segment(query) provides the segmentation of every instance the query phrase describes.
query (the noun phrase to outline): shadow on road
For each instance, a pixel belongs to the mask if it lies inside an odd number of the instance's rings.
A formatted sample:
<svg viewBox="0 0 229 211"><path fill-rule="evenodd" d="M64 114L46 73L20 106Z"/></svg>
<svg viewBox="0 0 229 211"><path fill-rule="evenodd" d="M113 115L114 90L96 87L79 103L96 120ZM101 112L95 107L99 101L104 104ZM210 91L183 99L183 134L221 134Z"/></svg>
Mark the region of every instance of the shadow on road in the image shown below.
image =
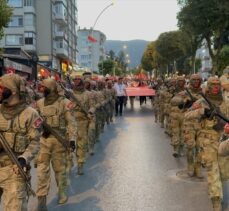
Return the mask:
<svg viewBox="0 0 229 211"><path fill-rule="evenodd" d="M104 161L107 156L106 154L106 150L109 144L117 138L119 131L124 129L123 126L123 120L125 123L125 120L116 118L115 123L109 125L105 128L105 132L100 136L100 142L96 144L95 149L95 156L89 156L85 165L84 170L84 175L79 177L76 173L78 168L75 165L70 174L70 185L67 192L68 194L69 200L66 204L61 206L57 204L57 195L48 205L48 209L58 211L62 210L66 211L70 210L72 211L77 210L84 211L98 211L103 210L98 206L99 200L97 197L88 197L92 192L92 195L95 191L99 191L108 181L111 176L111 171L109 171L109 167L106 166ZM75 203L71 203L71 198L74 198ZM122 121L122 127L118 122Z"/></svg>

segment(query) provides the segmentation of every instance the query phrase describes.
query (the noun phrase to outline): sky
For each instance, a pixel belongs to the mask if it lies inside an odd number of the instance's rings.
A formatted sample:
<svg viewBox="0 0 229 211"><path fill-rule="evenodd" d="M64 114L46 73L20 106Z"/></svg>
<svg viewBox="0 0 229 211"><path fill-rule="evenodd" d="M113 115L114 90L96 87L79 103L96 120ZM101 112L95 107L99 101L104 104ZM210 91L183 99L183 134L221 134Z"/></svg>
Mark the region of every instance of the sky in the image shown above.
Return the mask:
<svg viewBox="0 0 229 211"><path fill-rule="evenodd" d="M90 29L94 24L96 19L103 9L114 1L114 5L105 10L103 14L99 18L94 28L94 29L99 30L105 34L108 40L122 40L124 41L136 39L141 39L149 41L153 41L157 39L160 34L164 32L175 30L177 29L177 23L176 16L179 10L179 8L177 4L177 0L108 0L77 0L78 8L78 19L79 25L81 29L85 27Z"/></svg>

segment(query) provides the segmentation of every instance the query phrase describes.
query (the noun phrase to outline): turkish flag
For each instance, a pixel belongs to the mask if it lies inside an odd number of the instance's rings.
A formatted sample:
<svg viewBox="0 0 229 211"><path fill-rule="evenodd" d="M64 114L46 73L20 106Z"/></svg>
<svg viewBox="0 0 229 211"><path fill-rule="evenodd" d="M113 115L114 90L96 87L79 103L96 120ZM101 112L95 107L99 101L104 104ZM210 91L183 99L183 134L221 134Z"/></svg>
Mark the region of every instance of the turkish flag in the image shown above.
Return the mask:
<svg viewBox="0 0 229 211"><path fill-rule="evenodd" d="M95 38L90 35L88 35L88 40L91 42L96 43L97 41Z"/></svg>

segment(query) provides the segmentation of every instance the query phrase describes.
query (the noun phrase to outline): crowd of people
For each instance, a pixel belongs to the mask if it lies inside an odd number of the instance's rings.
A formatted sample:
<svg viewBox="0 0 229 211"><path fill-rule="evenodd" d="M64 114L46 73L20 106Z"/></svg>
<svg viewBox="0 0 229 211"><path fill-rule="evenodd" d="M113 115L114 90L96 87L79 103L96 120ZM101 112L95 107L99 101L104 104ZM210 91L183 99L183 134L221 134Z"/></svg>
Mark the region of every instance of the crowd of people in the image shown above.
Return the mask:
<svg viewBox="0 0 229 211"><path fill-rule="evenodd" d="M164 80L158 79L156 83L156 93L153 104L155 118L155 122L160 123L161 127L165 129L165 133L171 137L171 145L173 149L173 155L176 159L185 154L187 162L187 176L203 179L203 170L207 172L208 192L211 199L213 211L222 211L223 193L223 182L229 179L229 104L229 67L227 67L220 78L215 76L209 77L206 83L203 83L201 78L198 74L194 74L188 79L183 76L179 76Z"/></svg>
<svg viewBox="0 0 229 211"><path fill-rule="evenodd" d="M163 80L159 78L151 82L127 81L121 77L114 81L108 79L94 80L89 76L83 76L73 73L67 77L65 81L57 81L51 78L46 78L37 83L29 83L16 74L5 74L0 79L0 97L1 101L0 110L0 192L3 211L16 211L27 210L28 197L32 192L29 179L31 167L30 163L34 158L34 166L36 170L37 189L36 194L38 200L37 211L47 211L47 196L49 192L51 180L51 165L54 172L58 193L58 204L64 204L69 199L65 191L70 183L70 172L74 165L73 152L76 154L77 175L84 175L84 165L89 155L95 155L94 146L98 142L106 124L108 125L113 122L114 115L118 117L123 115L123 110L127 102L126 88L132 86L136 87L147 86L156 89L156 94L151 100L153 107L155 119L171 138L171 145L173 149L173 156L177 159L185 153L187 160L187 173L189 177L203 178L203 169L207 172L208 189L214 211L222 211L223 191L223 182L229 178L229 123L229 76L229 67L227 67L221 77L210 77L204 84L199 74L194 74L188 79L183 76L177 76ZM18 161L16 163L12 160L6 147L5 141ZM131 108L133 108L135 96L129 97ZM146 101L146 97L140 99L140 106ZM20 169L26 172L27 178L20 173Z"/></svg>
<svg viewBox="0 0 229 211"><path fill-rule="evenodd" d="M65 81L58 82L51 78L46 78L35 84L28 83L16 74L9 74L3 75L0 79L0 96L1 100L0 113L0 133L4 136L0 136L0 188L2 207L4 211L23 211L27 210L28 197L32 192L29 179L31 166L30 163L34 158L34 166L36 169L36 179L37 183L36 194L38 201L36 211L47 211L47 196L49 192L51 181L51 165L54 172L57 188L58 186L58 203L62 204L66 203L68 198L66 190L71 181L69 175L74 164L73 153L75 151L77 171L76 174L80 175L84 174L84 165L87 159L88 155L95 155L94 146L99 141L101 132L103 133L105 124L109 125L113 120L115 104L119 104L116 99L116 92L110 79L94 81L89 77L80 76L73 72ZM16 158L18 162L14 162L9 155L12 153ZM27 176L23 177L19 170L25 170ZM9 145L10 150L6 148L5 143ZM118 114L122 115L122 110L120 109ZM123 97L118 94L118 98Z"/></svg>

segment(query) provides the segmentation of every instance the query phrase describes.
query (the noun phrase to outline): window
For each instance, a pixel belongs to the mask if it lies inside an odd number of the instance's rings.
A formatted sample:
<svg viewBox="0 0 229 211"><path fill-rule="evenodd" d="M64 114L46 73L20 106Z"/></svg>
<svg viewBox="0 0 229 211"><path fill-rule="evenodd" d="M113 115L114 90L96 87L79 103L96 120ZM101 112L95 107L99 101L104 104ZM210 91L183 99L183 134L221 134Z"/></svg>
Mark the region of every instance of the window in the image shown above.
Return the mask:
<svg viewBox="0 0 229 211"><path fill-rule="evenodd" d="M24 0L24 6L34 6L34 0Z"/></svg>
<svg viewBox="0 0 229 211"><path fill-rule="evenodd" d="M8 2L9 6L14 7L22 7L22 1L24 0L8 0Z"/></svg>
<svg viewBox="0 0 229 211"><path fill-rule="evenodd" d="M34 32L25 32L25 45L35 45L36 43L36 36Z"/></svg>
<svg viewBox="0 0 229 211"><path fill-rule="evenodd" d="M6 35L6 45L13 45L11 46L23 45L23 35Z"/></svg>
<svg viewBox="0 0 229 211"><path fill-rule="evenodd" d="M67 19L67 12L65 7L62 3L58 3L56 4L55 5L55 13L58 14L63 15L66 21Z"/></svg>
<svg viewBox="0 0 229 211"><path fill-rule="evenodd" d="M8 27L22 27L23 25L23 16L12 16L9 23L8 22Z"/></svg>
<svg viewBox="0 0 229 211"><path fill-rule="evenodd" d="M24 26L35 26L35 15L31 13L26 13L24 16Z"/></svg>

